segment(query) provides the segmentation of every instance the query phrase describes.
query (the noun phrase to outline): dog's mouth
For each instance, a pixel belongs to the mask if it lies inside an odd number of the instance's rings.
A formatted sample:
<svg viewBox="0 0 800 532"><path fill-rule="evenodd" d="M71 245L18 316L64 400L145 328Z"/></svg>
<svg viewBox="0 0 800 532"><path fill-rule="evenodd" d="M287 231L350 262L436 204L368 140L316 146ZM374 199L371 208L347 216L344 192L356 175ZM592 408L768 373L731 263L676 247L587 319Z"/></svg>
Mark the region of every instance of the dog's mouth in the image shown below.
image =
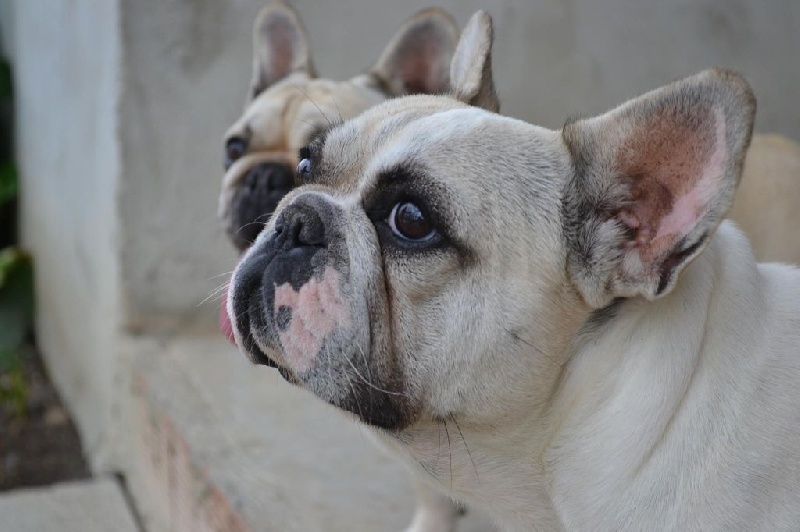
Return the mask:
<svg viewBox="0 0 800 532"><path fill-rule="evenodd" d="M226 230L231 241L238 250L241 258L253 243L284 196L290 192L294 186L292 169L288 163L254 159L258 162L240 161L248 165L239 175L241 176L231 194L225 197L227 215L225 217ZM226 338L235 345L235 338L232 320L227 311L228 286L222 295L218 318L219 328ZM265 361L269 359L264 355Z"/></svg>
<svg viewBox="0 0 800 532"><path fill-rule="evenodd" d="M221 331L234 346L243 347L251 361L255 364L276 368L281 376L287 381L294 384L298 384L301 382L287 369L280 366L265 353L260 347L253 336L252 332L247 332L245 337L242 338L243 346L238 346L234 332L234 325L227 305L228 293L229 287L225 287L223 296L219 312L219 326Z"/></svg>
<svg viewBox="0 0 800 532"><path fill-rule="evenodd" d="M238 346L245 348L245 352L248 353L254 363L274 367L278 367L276 363L270 359L258 345L253 336L251 331L248 331L250 318L248 311L241 311L242 315L238 318L247 322L241 331L245 331L242 340L243 346ZM234 345L238 345L234 329L234 322L228 307L228 299L230 287L230 282L223 292L221 300L218 319L219 327L224 336Z"/></svg>

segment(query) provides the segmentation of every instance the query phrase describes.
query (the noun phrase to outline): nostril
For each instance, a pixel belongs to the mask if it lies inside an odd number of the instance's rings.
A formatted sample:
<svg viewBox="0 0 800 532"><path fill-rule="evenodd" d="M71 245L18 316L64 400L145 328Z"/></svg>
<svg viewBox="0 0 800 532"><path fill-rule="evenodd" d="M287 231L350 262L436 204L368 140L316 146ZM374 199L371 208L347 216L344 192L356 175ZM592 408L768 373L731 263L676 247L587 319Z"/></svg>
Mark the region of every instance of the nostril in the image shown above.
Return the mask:
<svg viewBox="0 0 800 532"><path fill-rule="evenodd" d="M297 217L295 222L292 227L290 238L294 247L298 247L303 244L301 237L301 235L303 228L303 223L299 216Z"/></svg>
<svg viewBox="0 0 800 532"><path fill-rule="evenodd" d="M301 247L325 247L326 243L325 236L325 228L320 217L313 209L305 208L291 208L276 221L275 228L276 235L283 235L283 245L284 249L289 250Z"/></svg>

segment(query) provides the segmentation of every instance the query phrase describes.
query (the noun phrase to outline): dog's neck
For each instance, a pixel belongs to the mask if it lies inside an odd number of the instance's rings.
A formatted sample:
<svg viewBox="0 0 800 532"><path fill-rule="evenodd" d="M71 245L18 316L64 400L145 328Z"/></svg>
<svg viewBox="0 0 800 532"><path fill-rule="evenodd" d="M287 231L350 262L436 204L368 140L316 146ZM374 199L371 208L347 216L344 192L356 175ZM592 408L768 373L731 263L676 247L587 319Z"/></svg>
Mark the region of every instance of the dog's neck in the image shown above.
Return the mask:
<svg viewBox="0 0 800 532"><path fill-rule="evenodd" d="M556 427L546 451L545 464L555 507L569 529L597 528L599 515L622 520L636 508L650 507L668 516L676 483L689 482L688 471L675 466L693 467L684 460L706 455L716 436L714 418L736 410L741 396L736 394L735 379L752 350L740 342L758 342L757 335L742 335L736 348L730 347L735 331L764 330L753 322L763 318L765 305L759 275L748 241L728 223L724 223L707 248L684 272L673 293L652 303L639 298L620 303L611 316L589 333L580 337L553 406L551 426ZM624 521L608 522L610 528L624 527Z"/></svg>
<svg viewBox="0 0 800 532"><path fill-rule="evenodd" d="M485 430L471 426L467 420L422 425L391 445L404 453L413 464L456 498L481 508L511 529L528 529L531 523L539 523L542 529L616 529L631 525L626 516L642 516L641 507L653 508L647 519L681 519L669 510L675 502L676 483L691 483L688 468L703 466L703 459L724 435L714 416L736 415L745 390L736 387L736 379L751 350L744 346L731 350L732 335L736 342L758 342L757 334L747 333L763 329L753 322L766 317L760 277L746 238L725 222L704 252L684 272L673 293L650 303L642 299L625 300L589 320L572 348L546 418L533 414L529 420ZM697 492L684 486L678 493Z"/></svg>

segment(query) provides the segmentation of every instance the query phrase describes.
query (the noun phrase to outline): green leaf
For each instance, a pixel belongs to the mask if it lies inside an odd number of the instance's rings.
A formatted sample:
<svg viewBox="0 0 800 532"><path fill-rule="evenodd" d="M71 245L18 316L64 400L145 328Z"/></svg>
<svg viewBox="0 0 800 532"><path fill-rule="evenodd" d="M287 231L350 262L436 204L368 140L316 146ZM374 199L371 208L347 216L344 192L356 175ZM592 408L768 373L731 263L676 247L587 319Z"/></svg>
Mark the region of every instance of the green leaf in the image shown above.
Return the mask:
<svg viewBox="0 0 800 532"><path fill-rule="evenodd" d="M20 369L22 365L20 353L18 349L8 349L6 350L0 351L0 374L11 372L14 372Z"/></svg>
<svg viewBox="0 0 800 532"><path fill-rule="evenodd" d="M8 248L0 251L0 356L7 359L24 343L33 323L34 297L34 287L33 268L31 258L23 252L15 248Z"/></svg>
<svg viewBox="0 0 800 532"><path fill-rule="evenodd" d="M7 60L0 60L0 100L12 99L13 89L11 69Z"/></svg>
<svg viewBox="0 0 800 532"><path fill-rule="evenodd" d="M17 363L16 365L6 370L0 377L0 405L11 412L18 419L25 419L27 412L27 399L29 390L26 381L23 367L21 363Z"/></svg>
<svg viewBox="0 0 800 532"><path fill-rule="evenodd" d="M10 162L0 163L0 205L16 196L18 191L18 180L15 166Z"/></svg>

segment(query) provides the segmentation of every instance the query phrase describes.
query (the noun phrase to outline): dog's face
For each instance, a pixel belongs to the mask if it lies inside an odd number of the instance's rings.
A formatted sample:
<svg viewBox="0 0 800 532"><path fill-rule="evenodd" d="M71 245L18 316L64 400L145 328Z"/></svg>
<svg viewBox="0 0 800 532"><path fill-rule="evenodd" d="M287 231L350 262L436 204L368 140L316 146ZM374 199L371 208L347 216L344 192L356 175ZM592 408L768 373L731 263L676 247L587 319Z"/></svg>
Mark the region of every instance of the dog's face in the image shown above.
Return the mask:
<svg viewBox="0 0 800 532"><path fill-rule="evenodd" d="M569 165L558 133L543 130L518 146L518 156L530 156L533 164L522 167L498 167L491 155L507 149L513 135L530 136L526 126L443 97L416 97L386 103L316 139L308 148L306 185L287 195L270 224L243 259L232 280L232 308L239 341L255 362L276 363L285 375L331 403L356 414L366 422L386 428L403 428L421 417L443 418L465 410L491 418L495 413L489 397L502 401L500 389L515 394L550 369L527 365L527 341L543 346L565 334L552 328L570 323L569 305L559 303L577 299L564 278L565 248L560 237L559 184Z"/></svg>
<svg viewBox="0 0 800 532"><path fill-rule="evenodd" d="M277 83L257 96L226 135L225 146L226 171L220 208L229 236L238 249L246 249L262 229L279 202L295 185L294 179L299 150L310 142L316 133L330 126L329 122L340 121L340 117L350 117L383 100L381 93L364 85L310 78L306 73L297 73Z"/></svg>
<svg viewBox="0 0 800 532"><path fill-rule="evenodd" d="M440 93L448 89L448 68L458 33L450 17L439 9L421 11L405 23L387 46L376 65L367 73L342 82L316 78L310 56L308 39L298 16L288 5L278 1L264 6L255 23L253 77L244 112L225 135L225 173L220 201L220 213L230 238L239 250L246 249L262 229L280 200L295 186L294 176L300 148L308 144L316 133L353 116L388 98L410 93Z"/></svg>
<svg viewBox="0 0 800 532"><path fill-rule="evenodd" d="M548 131L474 107L497 108L488 66L492 32L485 15L476 15L467 27L455 53L451 75L454 96L413 96L386 102L321 134L307 147L297 173L305 185L289 193L234 273L228 302L237 342L254 362L277 366L284 377L374 426L401 430L423 420L460 418L463 422L488 426L544 410L573 343L603 308L622 297L658 298L670 291L684 266L702 250L731 202L752 126L754 105L747 85L733 74L708 72L644 96L599 117L570 124L562 131Z"/></svg>

